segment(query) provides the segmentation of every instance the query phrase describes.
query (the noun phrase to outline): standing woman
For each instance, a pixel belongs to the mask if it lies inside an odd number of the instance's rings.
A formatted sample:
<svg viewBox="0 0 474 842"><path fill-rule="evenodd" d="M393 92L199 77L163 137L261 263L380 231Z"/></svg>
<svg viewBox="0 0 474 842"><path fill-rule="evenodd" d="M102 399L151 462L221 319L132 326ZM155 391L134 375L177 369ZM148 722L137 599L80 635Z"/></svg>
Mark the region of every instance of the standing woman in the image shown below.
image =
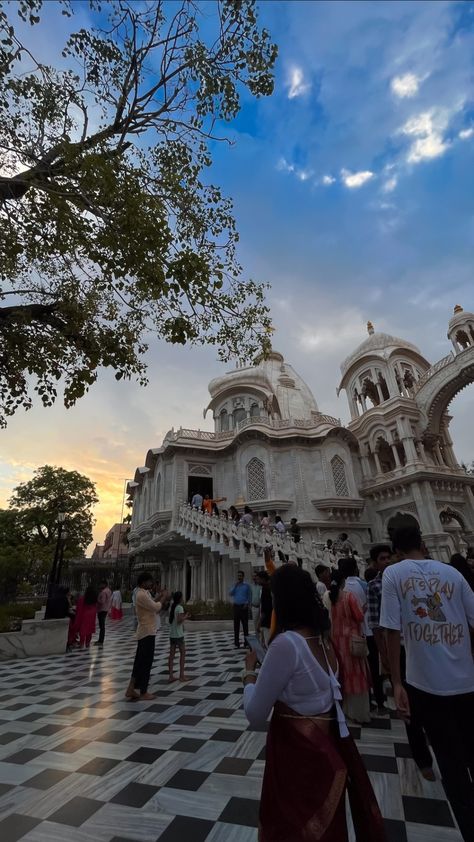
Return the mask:
<svg viewBox="0 0 474 842"><path fill-rule="evenodd" d="M264 726L273 708L266 746L266 759L260 808L259 842L348 842L345 806L345 796L347 790L357 842L386 842L383 822L368 775L347 726L340 704L341 696L335 650L326 635L329 624L328 617L309 574L295 565L283 565L273 574L271 582L277 627L259 674L255 672L256 656L253 652L247 655L243 681L245 686L243 700L245 714L253 727Z"/></svg>
<svg viewBox="0 0 474 842"><path fill-rule="evenodd" d="M89 648L92 636L96 630L97 604L97 600L98 596L97 591L93 585L89 585L86 589L84 595L78 598L74 628L74 638L79 634L79 645L80 649Z"/></svg>
<svg viewBox="0 0 474 842"><path fill-rule="evenodd" d="M344 590L345 576L341 571L333 571L329 593L329 597L331 605L331 631L333 640L340 659L343 676L343 708L347 717L359 724L370 723L370 700L369 696L370 680L370 674L366 655L364 655L364 641L363 628L364 614L354 594Z"/></svg>
<svg viewBox="0 0 474 842"><path fill-rule="evenodd" d="M122 619L123 615L122 604L122 597L120 588L116 587L113 591L112 596L110 616L112 620Z"/></svg>

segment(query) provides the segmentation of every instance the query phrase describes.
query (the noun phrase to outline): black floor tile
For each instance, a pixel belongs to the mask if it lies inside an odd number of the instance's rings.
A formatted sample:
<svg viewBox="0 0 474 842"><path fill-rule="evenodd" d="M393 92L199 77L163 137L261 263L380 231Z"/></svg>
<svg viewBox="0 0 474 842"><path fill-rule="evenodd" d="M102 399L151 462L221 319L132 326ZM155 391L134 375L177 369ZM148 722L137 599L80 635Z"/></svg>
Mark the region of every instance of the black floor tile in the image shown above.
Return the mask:
<svg viewBox="0 0 474 842"><path fill-rule="evenodd" d="M44 753L43 751L28 749L23 749L3 759L3 762L19 764L23 765L24 764L28 763Z"/></svg>
<svg viewBox="0 0 474 842"><path fill-rule="evenodd" d="M229 729L218 729L215 733L210 739L213 740L231 742L237 742L242 735L242 731Z"/></svg>
<svg viewBox="0 0 474 842"><path fill-rule="evenodd" d="M108 717L109 721L110 719L123 720L127 720L132 718L139 713L144 711L140 710L119 710Z"/></svg>
<svg viewBox="0 0 474 842"><path fill-rule="evenodd" d="M423 798L408 796L402 796L405 818L407 822L419 823L444 827L455 827L448 803L439 799Z"/></svg>
<svg viewBox="0 0 474 842"><path fill-rule="evenodd" d="M214 692L209 694L206 698L208 700L223 700L227 699L229 694L225 693L222 693Z"/></svg>
<svg viewBox="0 0 474 842"><path fill-rule="evenodd" d="M82 708L78 706L66 706L56 710L54 713L55 716L70 716L77 713L81 712Z"/></svg>
<svg viewBox="0 0 474 842"><path fill-rule="evenodd" d="M259 800L248 799L244 798L232 797L229 801L218 820L222 822L253 827L258 827Z"/></svg>
<svg viewBox="0 0 474 842"><path fill-rule="evenodd" d="M384 826L386 834L386 838L385 842L407 842L407 835L404 821L384 819Z"/></svg>
<svg viewBox="0 0 474 842"><path fill-rule="evenodd" d="M58 810L48 817L48 821L69 825L74 827L78 827L95 813L99 809L104 806L103 802L97 800L81 797L75 797L66 803Z"/></svg>
<svg viewBox="0 0 474 842"><path fill-rule="evenodd" d="M213 828L214 822L207 820L177 816L159 837L159 842L205 842Z"/></svg>
<svg viewBox="0 0 474 842"><path fill-rule="evenodd" d="M200 716L190 715L183 715L174 723L177 725L183 725L194 726L198 724L202 721L204 717Z"/></svg>
<svg viewBox="0 0 474 842"><path fill-rule="evenodd" d="M25 786L42 790L46 790L55 785L71 774L70 772L61 770L51 769L43 769L40 773L29 779L25 782Z"/></svg>
<svg viewBox="0 0 474 842"><path fill-rule="evenodd" d="M6 818L0 821L0 839L4 842L16 842L36 827L40 822L39 820L26 816L13 813Z"/></svg>
<svg viewBox="0 0 474 842"><path fill-rule="evenodd" d="M73 739L69 739L55 747L54 750L55 752L66 753L73 753L77 751L90 743L90 741L85 740Z"/></svg>
<svg viewBox="0 0 474 842"><path fill-rule="evenodd" d="M146 708L146 712L161 713L165 712L165 711L169 710L170 706L171 705L157 704L154 703Z"/></svg>
<svg viewBox="0 0 474 842"><path fill-rule="evenodd" d="M398 768L396 758L387 756L375 755L370 755L365 753L361 754L366 770L376 772L398 774Z"/></svg>
<svg viewBox="0 0 474 842"><path fill-rule="evenodd" d="M43 712L32 712L18 718L16 721L29 722L34 722L40 719L44 719L45 713Z"/></svg>
<svg viewBox="0 0 474 842"><path fill-rule="evenodd" d="M77 771L79 773L101 776L105 775L118 765L120 761L115 759L109 758L96 757L87 762L84 766L80 767Z"/></svg>
<svg viewBox="0 0 474 842"><path fill-rule="evenodd" d="M252 764L253 764L253 760L231 757L224 757L214 771L216 773L238 775L246 775Z"/></svg>
<svg viewBox="0 0 474 842"><path fill-rule="evenodd" d="M371 719L370 723L364 724L363 728L379 730L391 730L391 721L389 717L379 717Z"/></svg>
<svg viewBox="0 0 474 842"><path fill-rule="evenodd" d="M138 808L142 807L159 791L159 787L133 782L129 784L111 799L111 803Z"/></svg>
<svg viewBox="0 0 474 842"><path fill-rule="evenodd" d="M68 727L67 725L47 724L34 731L34 735L51 736Z"/></svg>
<svg viewBox="0 0 474 842"><path fill-rule="evenodd" d="M235 713L234 709L224 708L215 708L206 715L213 717L225 718L229 718Z"/></svg>
<svg viewBox="0 0 474 842"><path fill-rule="evenodd" d="M111 744L116 744L122 741L125 737L129 736L129 731L124 731L112 730L103 734L99 737L96 737L94 741L97 742L103 742Z"/></svg>
<svg viewBox="0 0 474 842"><path fill-rule="evenodd" d="M167 787L192 791L197 791L205 780L209 777L209 773L186 769L180 769L166 784Z"/></svg>
<svg viewBox="0 0 474 842"><path fill-rule="evenodd" d="M394 743L395 757L406 758L412 758L412 753L410 747L408 743Z"/></svg>
<svg viewBox="0 0 474 842"><path fill-rule="evenodd" d="M152 764L160 757L164 754L164 750L160 749L151 748L145 747L141 747L126 758L127 761L148 764Z"/></svg>
<svg viewBox="0 0 474 842"><path fill-rule="evenodd" d="M191 752L193 753L199 750L206 742L206 740L189 738L181 738L171 747L173 751Z"/></svg>
<svg viewBox="0 0 474 842"><path fill-rule="evenodd" d="M0 783L0 798L11 790L15 788L13 784L6 784Z"/></svg>
<svg viewBox="0 0 474 842"><path fill-rule="evenodd" d="M158 723L150 722L152 723L147 723L138 729L137 733L158 734L167 728L167 724L162 723Z"/></svg>
<svg viewBox="0 0 474 842"><path fill-rule="evenodd" d="M24 736L24 734L15 732L6 732L0 735L0 745L6 745L13 741L18 739Z"/></svg>
<svg viewBox="0 0 474 842"><path fill-rule="evenodd" d="M102 718L91 717L87 717L82 719L75 723L74 722L74 727L86 728L90 728L102 723L105 720Z"/></svg>

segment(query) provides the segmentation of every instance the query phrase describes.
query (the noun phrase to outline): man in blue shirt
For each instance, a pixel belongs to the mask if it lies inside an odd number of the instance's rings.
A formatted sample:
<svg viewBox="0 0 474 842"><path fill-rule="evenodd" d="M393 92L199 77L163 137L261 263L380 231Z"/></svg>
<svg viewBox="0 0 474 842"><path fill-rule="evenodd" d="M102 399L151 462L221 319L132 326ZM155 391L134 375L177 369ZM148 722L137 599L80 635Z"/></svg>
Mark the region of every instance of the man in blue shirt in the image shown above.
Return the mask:
<svg viewBox="0 0 474 842"><path fill-rule="evenodd" d="M243 571L239 571L237 575L238 576L236 584L230 589L229 594L233 599L234 603L233 607L234 627L234 639L236 648L240 647L239 639L240 629L240 623L242 623L244 638L244 646L245 644L245 639L248 635L248 626L249 606L251 602L252 595L250 585L244 581L245 576Z"/></svg>

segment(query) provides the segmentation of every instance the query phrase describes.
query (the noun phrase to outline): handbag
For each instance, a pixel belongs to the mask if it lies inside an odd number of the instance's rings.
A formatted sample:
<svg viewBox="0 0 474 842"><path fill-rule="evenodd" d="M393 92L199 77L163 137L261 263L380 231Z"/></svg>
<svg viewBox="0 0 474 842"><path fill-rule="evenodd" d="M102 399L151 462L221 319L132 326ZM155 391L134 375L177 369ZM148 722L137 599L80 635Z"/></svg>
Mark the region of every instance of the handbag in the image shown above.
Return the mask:
<svg viewBox="0 0 474 842"><path fill-rule="evenodd" d="M350 653L353 657L360 658L364 658L368 656L368 648L365 635L351 634L349 643ZM344 602L344 611L347 620L348 618L347 601L343 596Z"/></svg>

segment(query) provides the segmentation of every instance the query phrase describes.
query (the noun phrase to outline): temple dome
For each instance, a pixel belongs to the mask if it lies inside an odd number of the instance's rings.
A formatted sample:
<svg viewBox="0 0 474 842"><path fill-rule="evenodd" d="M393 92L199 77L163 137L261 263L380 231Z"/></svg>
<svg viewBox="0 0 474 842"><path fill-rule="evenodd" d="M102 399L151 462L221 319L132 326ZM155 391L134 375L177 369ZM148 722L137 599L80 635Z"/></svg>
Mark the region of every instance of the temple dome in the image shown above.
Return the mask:
<svg viewBox="0 0 474 842"><path fill-rule="evenodd" d="M238 368L212 380L209 385L211 400L204 414L209 410L213 410L225 399L229 397L247 393L254 394L267 402L272 402L275 410L282 419L312 419L312 413L318 413L318 407L314 397L307 384L285 360L282 354L273 350L264 358L260 358L256 365Z"/></svg>
<svg viewBox="0 0 474 842"><path fill-rule="evenodd" d="M367 356L374 356L386 359L394 350L403 350L411 352L424 359L418 347L407 340L384 333L375 331L371 322L368 322L367 328L369 333L369 337L359 345L352 354L345 358L340 367L343 378L353 365Z"/></svg>
<svg viewBox="0 0 474 842"><path fill-rule="evenodd" d="M474 322L474 313L469 311L464 310L461 305L456 305L454 308L454 312L449 322L448 327L448 337L453 328L465 323L470 322Z"/></svg>

